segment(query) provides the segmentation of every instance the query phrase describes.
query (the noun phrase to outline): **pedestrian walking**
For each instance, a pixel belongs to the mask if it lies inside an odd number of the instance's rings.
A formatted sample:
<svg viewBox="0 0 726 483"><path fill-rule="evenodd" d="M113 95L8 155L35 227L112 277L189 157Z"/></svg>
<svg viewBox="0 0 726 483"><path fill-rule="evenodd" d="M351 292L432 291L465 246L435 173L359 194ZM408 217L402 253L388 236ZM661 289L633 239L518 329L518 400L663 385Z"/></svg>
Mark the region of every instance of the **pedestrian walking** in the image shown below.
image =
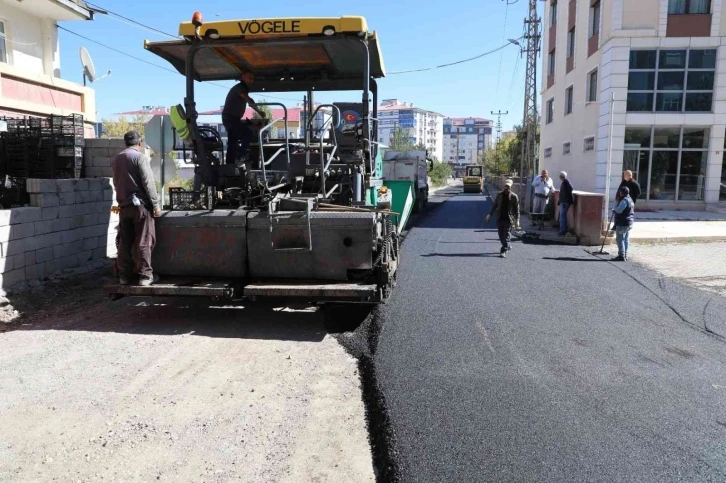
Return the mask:
<svg viewBox="0 0 726 483"><path fill-rule="evenodd" d="M574 203L573 188L567 176L567 172L561 171L559 176L561 181L561 185L559 194L560 220L559 235L563 236L566 235L568 230L567 215L569 209Z"/></svg>
<svg viewBox="0 0 726 483"><path fill-rule="evenodd" d="M628 257L629 241L629 235L634 223L634 203L630 195L629 188L625 186L619 189L618 194L619 202L615 209L613 209L615 220L616 239L618 247L618 256L612 259L614 261L626 261Z"/></svg>
<svg viewBox="0 0 726 483"><path fill-rule="evenodd" d="M496 197L492 208L486 218L487 223L490 221L492 214L496 213L498 235L502 246L500 250L500 256L505 259L507 254L511 249L511 231L512 227L519 228L520 215L519 202L518 196L511 191L513 184L513 180L509 179L505 181L504 188Z"/></svg>
<svg viewBox="0 0 726 483"><path fill-rule="evenodd" d="M156 242L154 218L160 216L161 209L149 157L143 151L143 140L137 131L128 131L124 137L126 149L117 155L112 162L113 179L116 192L116 199L120 209L119 238L119 248L117 258L117 266L120 285L129 285L132 278L139 277L139 285L148 286L158 281L152 270L151 255Z"/></svg>
<svg viewBox="0 0 726 483"><path fill-rule="evenodd" d="M533 210L533 214L538 214L542 215L546 213L549 199L552 192L554 192L554 187L552 179L548 175L548 170L542 170L541 174L534 178L533 185L535 189L535 196Z"/></svg>
<svg viewBox="0 0 726 483"><path fill-rule="evenodd" d="M637 199L641 196L641 188L638 182L633 179L633 174L631 170L626 170L623 174L623 179L618 189L625 187L629 188L630 195L634 205L637 203ZM620 201L617 197L615 201Z"/></svg>

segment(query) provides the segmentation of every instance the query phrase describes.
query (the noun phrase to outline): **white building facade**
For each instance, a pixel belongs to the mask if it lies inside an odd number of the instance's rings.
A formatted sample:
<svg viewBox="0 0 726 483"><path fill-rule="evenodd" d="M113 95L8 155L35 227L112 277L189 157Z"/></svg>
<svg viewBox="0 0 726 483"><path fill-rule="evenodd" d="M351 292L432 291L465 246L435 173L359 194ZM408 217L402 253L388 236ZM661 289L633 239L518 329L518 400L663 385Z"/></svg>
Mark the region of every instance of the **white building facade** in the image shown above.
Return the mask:
<svg viewBox="0 0 726 483"><path fill-rule="evenodd" d="M60 56L57 21L92 20L92 13L81 0L36 0L30 1L0 0L0 116L14 117L82 114L86 123L86 137L95 137L94 124L96 120L95 95L92 89L60 78Z"/></svg>
<svg viewBox="0 0 726 483"><path fill-rule="evenodd" d="M493 124L491 120L480 118L445 118L443 125L444 136L443 161L460 168L468 164L476 164L485 150L490 148L492 143L492 128Z"/></svg>
<svg viewBox="0 0 726 483"><path fill-rule="evenodd" d="M552 172L567 170L575 189L605 193L608 177L612 201L625 169L632 170L643 191L638 205L658 209L700 210L726 205L726 163L724 157L726 122L726 11L721 0L615 0L601 3L597 0L547 0L544 33L544 61L540 166Z"/></svg>
<svg viewBox="0 0 726 483"><path fill-rule="evenodd" d="M392 142L394 132L398 128L404 129L408 133L410 141L413 145L423 144L437 160L443 161L443 115L435 112L417 108L411 103L402 102L397 99L383 100L378 110L378 138L380 143L387 144Z"/></svg>

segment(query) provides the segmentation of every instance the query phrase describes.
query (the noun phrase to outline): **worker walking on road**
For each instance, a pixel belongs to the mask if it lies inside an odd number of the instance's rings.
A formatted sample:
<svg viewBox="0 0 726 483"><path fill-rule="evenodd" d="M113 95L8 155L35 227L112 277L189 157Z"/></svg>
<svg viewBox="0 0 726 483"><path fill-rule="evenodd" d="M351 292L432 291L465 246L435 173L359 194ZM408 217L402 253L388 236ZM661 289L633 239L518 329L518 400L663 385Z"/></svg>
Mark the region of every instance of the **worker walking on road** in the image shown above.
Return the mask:
<svg viewBox="0 0 726 483"><path fill-rule="evenodd" d="M618 247L618 256L612 259L614 261L626 261L628 257L629 241L629 235L634 223L634 203L630 195L629 187L625 186L619 189L618 194L619 203L613 211L615 219L616 240Z"/></svg>
<svg viewBox="0 0 726 483"><path fill-rule="evenodd" d="M144 152L142 137L136 131L128 131L124 137L127 148L116 156L112 162L113 179L116 192L116 199L120 209L119 238L119 247L117 259L120 285L129 285L132 277L139 276L139 285L148 287L159 280L153 273L151 263L151 255L156 242L154 216L160 216L161 209L149 157Z"/></svg>
<svg viewBox="0 0 726 483"><path fill-rule="evenodd" d="M512 227L519 228L520 215L519 202L518 196L511 191L513 181L509 179L505 181L504 188L496 197L492 208L486 218L487 223L490 221L492 214L496 212L498 233L502 247L500 251L500 256L506 259L507 252L511 250L510 239L511 241L511 231Z"/></svg>

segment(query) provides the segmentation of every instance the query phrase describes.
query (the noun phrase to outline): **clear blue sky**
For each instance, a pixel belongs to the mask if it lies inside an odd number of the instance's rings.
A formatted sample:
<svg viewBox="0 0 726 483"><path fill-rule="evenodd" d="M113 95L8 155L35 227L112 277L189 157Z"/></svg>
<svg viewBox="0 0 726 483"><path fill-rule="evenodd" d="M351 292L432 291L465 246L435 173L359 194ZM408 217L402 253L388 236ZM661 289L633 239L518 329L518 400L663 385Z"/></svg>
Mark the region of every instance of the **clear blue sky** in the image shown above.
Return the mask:
<svg viewBox="0 0 726 483"><path fill-rule="evenodd" d="M505 0L456 0L449 2L422 0L371 1L354 3L325 0L318 0L315 4L288 0L253 2L232 2L225 0L190 1L160 2L133 0L124 1L92 0L94 4L163 31L176 34L179 22L189 20L194 10L201 10L206 19L246 19L280 17L363 15L371 28L378 32L385 63L388 72L433 66L475 56L502 46L506 38L520 38L527 9L526 0L507 6ZM505 130L521 122L525 62L514 45L501 51L466 64L424 72L389 76L379 82L380 98L397 98L451 117L473 116L494 119L490 111L509 111L502 121ZM92 56L99 76L111 69L112 75L94 84L99 117L107 117L118 112L140 109L144 105L170 106L184 100L184 77L148 65L61 30L60 35L62 77L81 83L81 66L78 53L79 47L85 46ZM61 26L91 39L150 62L169 68L165 61L144 50L143 40L170 40L163 36L97 13L93 22L62 22ZM220 87L197 84L197 104L199 110L217 109L223 102L226 91ZM351 99L335 96L317 100L330 101ZM279 94L290 99L302 99L294 94Z"/></svg>

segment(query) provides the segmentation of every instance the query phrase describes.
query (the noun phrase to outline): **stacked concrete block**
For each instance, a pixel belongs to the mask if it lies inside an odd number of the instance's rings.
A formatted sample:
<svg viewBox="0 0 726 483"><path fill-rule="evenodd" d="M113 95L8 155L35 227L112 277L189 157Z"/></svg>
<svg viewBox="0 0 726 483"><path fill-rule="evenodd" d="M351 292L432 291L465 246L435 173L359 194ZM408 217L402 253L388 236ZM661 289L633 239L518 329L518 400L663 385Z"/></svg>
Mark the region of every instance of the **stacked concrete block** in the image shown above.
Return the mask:
<svg viewBox="0 0 726 483"><path fill-rule="evenodd" d="M120 152L126 148L123 139L111 139L98 138L94 139L85 139L84 159L85 178L97 178L112 177L111 164L112 159Z"/></svg>
<svg viewBox="0 0 726 483"><path fill-rule="evenodd" d="M111 212L115 197L111 178L94 179L69 179L59 180L27 179L27 189L33 206L0 211L0 287L5 288L26 280L41 279L63 270L76 268L97 260L116 256L115 240L119 216Z"/></svg>

